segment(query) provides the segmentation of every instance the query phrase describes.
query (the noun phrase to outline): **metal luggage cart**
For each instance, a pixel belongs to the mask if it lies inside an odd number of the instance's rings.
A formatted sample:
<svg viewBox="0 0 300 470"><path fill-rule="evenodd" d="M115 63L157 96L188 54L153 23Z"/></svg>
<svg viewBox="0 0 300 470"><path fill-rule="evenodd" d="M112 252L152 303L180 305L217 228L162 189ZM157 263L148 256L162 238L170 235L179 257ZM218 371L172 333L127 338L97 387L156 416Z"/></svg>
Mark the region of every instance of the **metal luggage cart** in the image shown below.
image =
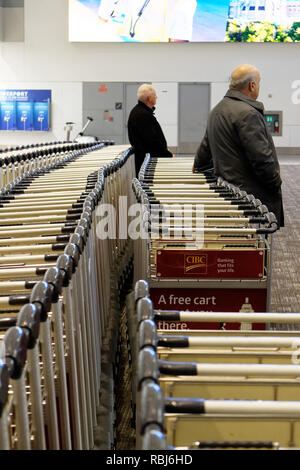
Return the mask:
<svg viewBox="0 0 300 470"><path fill-rule="evenodd" d="M289 389L296 393L292 386L298 388L299 366L232 364L228 366L221 364L203 364L198 366L194 363L177 363L158 360L153 347L145 346L140 353L138 382L139 386L137 422L138 446L142 445L142 438L148 425L150 430L155 428L155 423L160 431L165 430L166 442L171 446L187 446L196 441L213 441L216 448L218 441L221 448L223 442L235 441L237 447L237 441L248 442L248 447L264 447L263 442L279 442L279 446L286 447L299 448L298 434L299 422L297 415L299 407L299 401L294 401L288 394ZM227 399L218 399L218 397L206 398L202 396L203 385L199 380L198 387L198 396L195 389L191 391L191 381L186 380L186 375L202 375L209 382L207 376L211 373L211 383L217 382L218 375L228 387L234 388L234 396ZM248 378L254 376L258 385L256 393L262 392L264 386L270 390L278 385L283 387L288 401L267 399L263 396L245 397L239 395L239 389L230 377L238 377L240 383L242 374L246 376L249 385L252 381ZM165 395L157 384L160 379L160 374L170 375L169 382L176 380L174 376L179 375L177 392L179 396ZM188 396L194 392L197 396L195 398Z"/></svg>
<svg viewBox="0 0 300 470"><path fill-rule="evenodd" d="M167 361L207 363L222 363L269 364L292 364L295 356L298 352L298 347L300 343L300 336L280 337L276 336L276 332L270 337L258 337L232 336L222 337L212 336L206 337L194 335L174 335L170 336L161 334L157 335L154 321L148 320L147 323L142 322L140 326L140 345L144 346L149 344L157 348L157 357L162 360Z"/></svg>
<svg viewBox="0 0 300 470"><path fill-rule="evenodd" d="M186 330L184 337L168 329L157 332L154 320L159 316L168 322L180 317L186 319L193 314L199 322L205 322L210 314L203 312L154 311L146 281L140 281L135 287L137 335L136 340L138 358L137 375L137 448L148 449L188 449L192 448L271 449L299 448L298 430L299 426L298 412L299 402L298 396L300 367L299 362L291 363L299 353L299 330L284 331L224 330L200 331L201 335L196 335L196 330ZM299 325L300 314L247 313L211 313L215 320L229 321L238 320L241 325L245 314L247 323L256 321ZM194 362L203 353L209 361Z"/></svg>
<svg viewBox="0 0 300 470"><path fill-rule="evenodd" d="M5 321L2 317L0 324L1 370L1 416L0 420L1 426L0 441L1 449L10 449L11 447L18 448L18 442L26 449L30 448L28 427L26 392L25 381L23 373L23 368L26 358L27 343L28 339L25 331L18 329L8 328L13 324L8 317ZM12 426L8 426L8 420L12 420Z"/></svg>
<svg viewBox="0 0 300 470"><path fill-rule="evenodd" d="M300 363L298 358L300 339L298 330L298 336L277 336L275 330L270 337L254 336L248 337L243 335L222 337L218 336L210 336L206 337L192 335L178 336L157 334L154 322L150 320L145 320L140 323L138 336L139 352L139 362L137 370L138 382L143 378L144 370L154 369L157 365L160 371L159 383L165 395L172 397L178 397L182 396L195 398L200 397L210 399L253 399L297 401L299 396L299 382L298 377L299 369L292 372L290 367L283 367ZM284 373L290 373L289 377L285 377ZM156 358L153 357L154 350Z"/></svg>
<svg viewBox="0 0 300 470"><path fill-rule="evenodd" d="M204 448L224 448L285 449L299 449L299 402L276 402L265 400L211 400L164 397L158 385L150 381L142 387L141 396L142 411L140 431L143 439L147 431L157 431L162 439L164 438L169 449L192 448L202 448L201 444L197 447L196 442L203 443Z"/></svg>
<svg viewBox="0 0 300 470"><path fill-rule="evenodd" d="M119 167L113 166L103 179L99 167L106 168L113 158L118 157L119 162L131 173L132 167L128 153L124 154L124 147L103 153L99 144L92 154L81 157L79 153L67 161L69 166L49 174L34 175L33 179L18 181L1 199L5 206L1 211L6 217L0 230L1 243L0 296L1 309L9 316L17 313L20 306L25 303L24 310L38 305L47 317L41 322L37 353L40 370L43 411L45 423L40 425L44 431L44 444L32 433L29 442L35 448L59 449L90 449L94 446L93 428L97 423L97 410L100 404L99 390L103 392L101 363L103 359L102 351L106 340L110 340L110 349L115 349L113 342L115 330L110 333L113 310L110 300L111 292L109 282L103 285L102 281L106 276L108 267L103 261L107 246L97 236L95 210L103 198L115 201L122 192L121 177L115 175ZM57 211L50 222L53 206L60 203L64 206L61 210L61 216ZM1 425L10 427L7 413L1 414ZM59 188L64 188L64 194L60 195ZM78 188L72 183L76 178ZM19 440L18 448L24 448ZM109 179L105 192L104 184ZM48 223L43 219L48 216ZM20 320L21 311L16 321ZM38 429L33 424L32 429Z"/></svg>
<svg viewBox="0 0 300 470"><path fill-rule="evenodd" d="M154 309L154 304L150 298L150 292L149 285L146 281L143 280L136 282L134 296L135 300L134 305L129 311L132 324L137 325L143 320L149 319L155 321L159 332L170 335L177 335L180 328L176 327L178 322L185 324L183 332L195 336L205 336L217 335L221 337L240 335L241 331L245 337L260 336L269 337L275 334L283 337L298 335L300 329L299 314L295 313L287 313L283 315L281 313L251 312L215 312ZM249 324L258 323L268 324L268 330L257 330L249 329ZM188 326L192 320L196 328L189 329ZM234 329L228 329L222 328L227 325L233 325ZM293 326L295 329L287 329L286 325ZM136 345L136 328L133 337ZM279 327L283 324L283 328Z"/></svg>
<svg viewBox="0 0 300 470"><path fill-rule="evenodd" d="M222 180L191 173L188 162L180 162L178 174L173 171L176 162L146 159L140 174L140 181L133 180L133 188L137 201L141 204L143 212L144 232L149 235L136 242L135 282L139 279L145 279L149 282L152 299L156 308L189 310L202 309L206 311L250 311L263 312L269 310L270 298L272 235L277 229L277 223L275 218L260 201ZM163 183L159 178L164 172ZM196 181L190 183L187 177Z"/></svg>
<svg viewBox="0 0 300 470"><path fill-rule="evenodd" d="M187 342L187 338L193 345L196 340L203 344L210 345L203 349L210 362L217 363L221 360L223 364L227 362L264 362L269 364L282 362L282 356L278 348L280 344L293 345L291 350L284 350L285 359L294 359L298 357L300 315L296 314L256 313L204 312L194 312L155 310L149 296L149 287L147 282L139 281L135 287L135 302L128 304L128 317L132 356L133 383L132 392L134 406L136 402L135 396L137 384L138 357L139 349L138 343L148 345L154 345L158 353L167 354L180 353L185 362L189 353L185 354L175 346ZM242 398L246 398L249 390L249 398L262 398L290 400L297 399L298 381L286 379L282 382L274 380L270 383L263 383L262 379L233 377L224 381L221 377L191 377L179 378L166 376L160 379L161 385L169 396L176 396L177 391L188 390L185 396L194 396L202 389L204 398L211 398L213 393L221 397L232 398L235 393ZM139 326L145 321L154 320L161 329L157 331L162 342L159 347L157 342L151 340L152 330L154 323L150 321L151 326L143 329ZM249 330L249 324L255 322L271 325L269 330ZM206 328L214 328L224 324L232 324L240 330L213 329L201 329L201 325L207 325ZM163 347L164 341L170 341L173 345L172 352ZM179 332L175 325L180 320L187 329ZM272 330L272 325L279 325L284 324L285 330ZM196 329L188 329L189 320L193 320ZM286 324L294 325L296 329L286 330ZM219 352L213 351L219 342L221 346ZM241 349L237 342L249 345ZM274 342L278 345L273 347L269 346ZM137 329L141 330L138 337ZM193 347L194 352L199 348ZM177 336L184 333L184 337ZM252 349L255 343L256 347Z"/></svg>
<svg viewBox="0 0 300 470"><path fill-rule="evenodd" d="M42 330L41 322L47 321L40 306L32 304L24 306L19 315L15 312L8 312L1 317L0 321L4 345L4 363L9 376L9 385L1 417L3 434L0 440L0 449L16 449L46 449L46 441L51 442L53 434L53 426L56 415L55 400L53 403L51 393L54 387L53 376L44 376L40 364L45 359L45 355L41 355L38 338L40 329ZM48 341L44 346L47 350L52 347ZM50 420L49 414L50 410L54 414ZM43 337L42 331L39 337ZM58 428L56 432L58 437Z"/></svg>
<svg viewBox="0 0 300 470"><path fill-rule="evenodd" d="M9 190L9 185L13 184L15 181L25 176L30 172L45 169L50 166L58 163L64 160L68 152L82 148L88 148L90 144L85 145L64 143L60 142L61 143L46 144L42 144L38 146L30 146L23 148L17 148L10 151L5 151L1 153L0 162L0 189Z"/></svg>

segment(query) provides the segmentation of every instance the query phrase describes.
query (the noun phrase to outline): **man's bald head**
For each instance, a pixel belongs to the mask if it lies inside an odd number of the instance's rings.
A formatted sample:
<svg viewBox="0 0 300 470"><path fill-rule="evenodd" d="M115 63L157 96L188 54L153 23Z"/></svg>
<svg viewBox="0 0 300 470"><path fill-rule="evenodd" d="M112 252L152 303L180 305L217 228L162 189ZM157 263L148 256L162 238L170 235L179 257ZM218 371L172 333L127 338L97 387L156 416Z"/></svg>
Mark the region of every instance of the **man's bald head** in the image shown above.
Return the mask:
<svg viewBox="0 0 300 470"><path fill-rule="evenodd" d="M229 88L232 89L237 90L243 93L253 99L255 99L258 97L260 80L260 74L257 68L251 65L245 64L239 66L233 70L232 75L231 73Z"/></svg>
<svg viewBox="0 0 300 470"><path fill-rule="evenodd" d="M259 71L253 66L252 65L244 64L246 65L241 65L234 69L231 75L230 81L230 85L229 85L231 89L242 89L246 87L250 81L250 80L257 81L260 77Z"/></svg>

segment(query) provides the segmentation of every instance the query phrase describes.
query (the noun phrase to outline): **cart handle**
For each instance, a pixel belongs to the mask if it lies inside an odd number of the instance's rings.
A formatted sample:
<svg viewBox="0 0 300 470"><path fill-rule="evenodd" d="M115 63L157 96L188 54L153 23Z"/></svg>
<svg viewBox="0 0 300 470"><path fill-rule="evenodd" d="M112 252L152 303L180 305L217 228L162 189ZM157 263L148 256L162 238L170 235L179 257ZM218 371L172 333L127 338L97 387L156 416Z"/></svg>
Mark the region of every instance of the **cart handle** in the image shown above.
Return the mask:
<svg viewBox="0 0 300 470"><path fill-rule="evenodd" d="M9 378L7 366L5 363L1 364L0 362L0 417L1 419L2 412L6 403L8 399L8 392Z"/></svg>
<svg viewBox="0 0 300 470"><path fill-rule="evenodd" d="M278 230L278 226L274 224L274 225L268 228L261 229L257 229L256 233L259 234L270 234L274 233Z"/></svg>
<svg viewBox="0 0 300 470"><path fill-rule="evenodd" d="M8 369L10 377L15 380L20 378L26 361L28 344L29 340L29 332L19 327L15 326L8 329L6 333L4 338L6 359L6 364L8 365Z"/></svg>
<svg viewBox="0 0 300 470"><path fill-rule="evenodd" d="M278 226L278 222L274 213L270 212L267 213L263 216L267 219L269 226L270 227L268 227L257 229L257 234L268 234L273 233L277 231L279 227Z"/></svg>

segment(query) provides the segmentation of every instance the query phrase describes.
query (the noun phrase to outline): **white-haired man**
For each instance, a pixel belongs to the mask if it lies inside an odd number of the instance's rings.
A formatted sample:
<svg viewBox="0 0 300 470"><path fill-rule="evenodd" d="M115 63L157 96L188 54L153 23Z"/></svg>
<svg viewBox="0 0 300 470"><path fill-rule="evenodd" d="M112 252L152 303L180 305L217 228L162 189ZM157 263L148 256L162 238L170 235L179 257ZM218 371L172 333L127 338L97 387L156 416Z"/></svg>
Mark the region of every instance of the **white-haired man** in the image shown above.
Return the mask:
<svg viewBox="0 0 300 470"><path fill-rule="evenodd" d="M141 166L145 157L146 153L150 153L151 157L163 157L172 158L173 154L168 150L166 140L160 125L154 115L155 106L157 98L155 90L151 85L144 84L139 87L137 94L138 103L131 111L128 120L128 134L129 140L134 150L135 156L136 175L138 175Z"/></svg>
<svg viewBox="0 0 300 470"><path fill-rule="evenodd" d="M197 151L194 162L194 171L203 171L212 167L216 176L220 176L241 189L261 200L276 217L280 226L284 226L284 216L282 202L280 169L272 137L266 125L264 117L264 105L257 100L260 88L260 73L256 68L250 65L239 65L231 74L229 89L224 97L209 114L206 133Z"/></svg>

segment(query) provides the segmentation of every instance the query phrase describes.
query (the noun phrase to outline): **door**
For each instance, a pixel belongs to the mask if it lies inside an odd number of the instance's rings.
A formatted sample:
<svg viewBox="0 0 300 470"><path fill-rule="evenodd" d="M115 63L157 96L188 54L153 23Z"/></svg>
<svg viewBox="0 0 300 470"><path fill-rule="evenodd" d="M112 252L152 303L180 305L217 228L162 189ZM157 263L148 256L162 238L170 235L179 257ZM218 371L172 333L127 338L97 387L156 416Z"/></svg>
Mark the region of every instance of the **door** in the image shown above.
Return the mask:
<svg viewBox="0 0 300 470"><path fill-rule="evenodd" d="M177 153L184 154L195 154L196 151L205 133L208 116L210 108L210 84L194 83L179 83L179 115L178 124L179 128L178 137L178 148Z"/></svg>
<svg viewBox="0 0 300 470"><path fill-rule="evenodd" d="M124 114L123 91L123 83L99 82L83 82L83 125L85 124L87 116L92 117L93 120L86 130L84 135L90 135L96 137L100 140L112 139L117 144L123 144L124 140Z"/></svg>

